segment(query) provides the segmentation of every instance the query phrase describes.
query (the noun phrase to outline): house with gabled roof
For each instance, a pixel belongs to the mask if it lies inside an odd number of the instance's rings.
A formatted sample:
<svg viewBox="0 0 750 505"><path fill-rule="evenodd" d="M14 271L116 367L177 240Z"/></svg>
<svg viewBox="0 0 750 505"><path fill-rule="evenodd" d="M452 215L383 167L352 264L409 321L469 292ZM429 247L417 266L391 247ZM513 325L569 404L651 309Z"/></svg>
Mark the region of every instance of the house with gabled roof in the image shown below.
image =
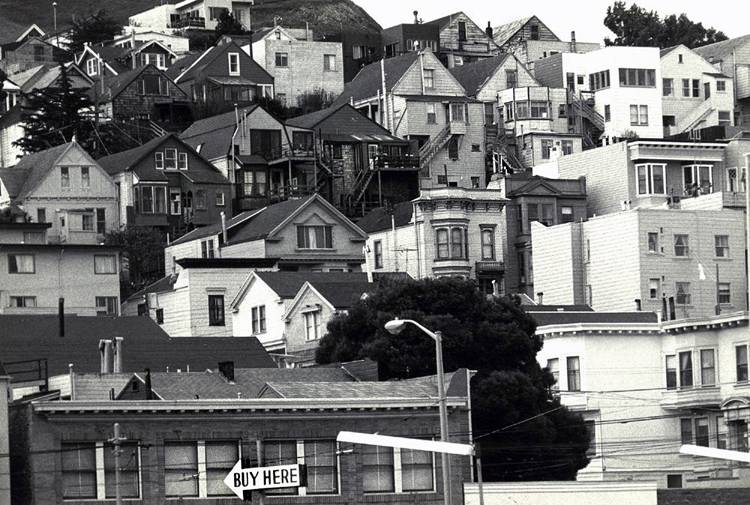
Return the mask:
<svg viewBox="0 0 750 505"><path fill-rule="evenodd" d="M59 64L45 64L33 67L23 72L18 73L13 76L14 81L19 85L21 93L28 93L35 90L42 90L50 88L59 88L61 84L61 69ZM79 67L72 61L64 64L66 73L72 88L82 90L90 88L93 84L93 80Z"/></svg>
<svg viewBox="0 0 750 505"><path fill-rule="evenodd" d="M219 221L221 215L232 216L229 181L204 158L175 134L168 134L152 140L138 147L98 159L101 165L118 184L121 221L123 225L157 227L167 232L176 237L195 226L202 226Z"/></svg>
<svg viewBox="0 0 750 505"><path fill-rule="evenodd" d="M150 64L161 70L165 70L170 67L177 57L176 53L170 48L158 40L147 40L124 45L86 45L83 50L76 56L75 61L91 78L111 77L135 68Z"/></svg>
<svg viewBox="0 0 750 505"><path fill-rule="evenodd" d="M516 55L527 67L533 71L535 61L559 53L580 53L592 51L601 48L601 44L576 41L575 32L571 32L571 41L565 41L561 39L535 15L532 15L497 26L492 31L492 35L496 43L504 53L511 53Z"/></svg>
<svg viewBox="0 0 750 505"><path fill-rule="evenodd" d="M68 52L44 40L44 33L37 25L32 25L14 39L0 44L0 68L4 70L6 74L11 75L41 64L55 64L61 61L66 61L70 56Z"/></svg>
<svg viewBox="0 0 750 505"><path fill-rule="evenodd" d="M155 121L160 127L178 131L191 121L190 100L187 94L162 70L149 63L143 66L122 72L115 76L105 77L104 83L90 88L89 95L92 103L98 104L101 119L121 122L140 121Z"/></svg>
<svg viewBox="0 0 750 505"><path fill-rule="evenodd" d="M459 11L423 24L428 25L434 25L438 27L440 40L438 53L440 59L446 67L451 68L492 56L500 53L500 48L493 39L491 29L484 30L480 27L463 12Z"/></svg>
<svg viewBox="0 0 750 505"><path fill-rule="evenodd" d="M482 103L466 95L466 90L429 49L418 52L411 52L364 67L351 82L346 85L343 93L335 102L334 107L348 102L355 108L383 126L393 135L413 142L419 160L421 188L456 186L468 188L485 188L484 151L484 112Z"/></svg>
<svg viewBox="0 0 750 505"><path fill-rule="evenodd" d="M209 117L195 122L181 134L181 138L204 156L232 182L232 201L235 211L252 210L293 197L308 195L323 187L331 179L316 150L311 129L285 124L260 105L254 104L245 108Z"/></svg>
<svg viewBox="0 0 750 505"><path fill-rule="evenodd" d="M174 33L155 30L150 30L139 27L131 26L125 26L122 35L117 36L112 40L111 44L115 46L126 47L134 47L146 42L157 41L164 46L179 56L189 52L189 39Z"/></svg>
<svg viewBox="0 0 750 505"><path fill-rule="evenodd" d="M265 70L235 42L225 36L219 42L196 57L190 57L188 64L174 80L194 101L219 106L248 105L258 97L274 97L274 78Z"/></svg>
<svg viewBox="0 0 750 505"><path fill-rule="evenodd" d="M713 65L717 71L730 77L734 82L736 106L737 107L735 125L750 125L750 34L694 48L693 51Z"/></svg>
<svg viewBox="0 0 750 505"><path fill-rule="evenodd" d="M70 142L40 152L24 155L14 167L0 169L2 192L0 196L0 207L15 205L23 209L34 222L52 223L48 234L53 242L99 243L107 232L118 229L120 224L117 188L109 174L76 142Z"/></svg>
<svg viewBox="0 0 750 505"><path fill-rule="evenodd" d="M165 250L165 272L173 271L175 261L181 258L197 257L196 251L203 249L203 241L212 240L211 253L200 256L220 258L279 258L279 269L298 271L360 271L364 258L362 248L368 235L319 194L314 194L308 197L287 200L252 211L246 211L225 222L217 220L209 226L197 228L174 241Z"/></svg>

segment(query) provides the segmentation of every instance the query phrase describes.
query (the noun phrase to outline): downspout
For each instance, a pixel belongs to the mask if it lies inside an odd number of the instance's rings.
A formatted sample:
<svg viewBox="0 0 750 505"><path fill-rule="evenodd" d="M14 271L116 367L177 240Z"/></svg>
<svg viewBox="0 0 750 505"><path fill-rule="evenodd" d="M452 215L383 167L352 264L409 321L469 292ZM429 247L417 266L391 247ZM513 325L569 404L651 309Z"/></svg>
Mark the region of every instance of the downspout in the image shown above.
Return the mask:
<svg viewBox="0 0 750 505"><path fill-rule="evenodd" d="M420 62L421 84L421 91L422 95L426 94L425 90L424 71L424 62L423 60L424 56L423 51L420 51L419 56Z"/></svg>
<svg viewBox="0 0 750 505"><path fill-rule="evenodd" d="M381 59L381 87L382 89L381 93L382 103L380 104L382 108L383 117L386 129L393 133L390 119L390 115L388 109L388 105L387 90L385 74L384 59Z"/></svg>
<svg viewBox="0 0 750 505"><path fill-rule="evenodd" d="M417 256L417 279L422 279L421 270L421 259L420 248L419 233L416 216L416 202L412 202L413 206L414 233L415 235L415 248Z"/></svg>
<svg viewBox="0 0 750 505"><path fill-rule="evenodd" d="M394 262L395 272L399 272L398 248L397 243L397 239L395 221L395 214L391 214L391 220L393 239L394 258Z"/></svg>

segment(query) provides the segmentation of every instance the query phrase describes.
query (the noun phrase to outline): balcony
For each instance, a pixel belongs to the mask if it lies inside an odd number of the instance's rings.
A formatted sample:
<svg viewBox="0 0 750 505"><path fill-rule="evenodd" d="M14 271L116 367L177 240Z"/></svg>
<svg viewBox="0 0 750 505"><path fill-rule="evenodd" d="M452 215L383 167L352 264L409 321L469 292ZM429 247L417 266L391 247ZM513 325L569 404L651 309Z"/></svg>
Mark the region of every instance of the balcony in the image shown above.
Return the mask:
<svg viewBox="0 0 750 505"><path fill-rule="evenodd" d="M405 169L410 170L418 170L419 168L420 157L415 154L407 154L398 156L382 154L378 155L372 160L374 168L386 171L387 170L401 170Z"/></svg>
<svg viewBox="0 0 750 505"><path fill-rule="evenodd" d="M205 29L206 24L204 17L186 17L182 18L174 18L169 22L168 28L175 29Z"/></svg>
<svg viewBox="0 0 750 505"><path fill-rule="evenodd" d="M722 400L720 388L715 386L701 387L685 388L663 391L660 403L661 407L667 409L676 409L693 408L709 406L716 406L720 405Z"/></svg>
<svg viewBox="0 0 750 505"><path fill-rule="evenodd" d="M501 261L479 261L475 263L477 277L482 275L491 276L495 276L504 273L504 263Z"/></svg>

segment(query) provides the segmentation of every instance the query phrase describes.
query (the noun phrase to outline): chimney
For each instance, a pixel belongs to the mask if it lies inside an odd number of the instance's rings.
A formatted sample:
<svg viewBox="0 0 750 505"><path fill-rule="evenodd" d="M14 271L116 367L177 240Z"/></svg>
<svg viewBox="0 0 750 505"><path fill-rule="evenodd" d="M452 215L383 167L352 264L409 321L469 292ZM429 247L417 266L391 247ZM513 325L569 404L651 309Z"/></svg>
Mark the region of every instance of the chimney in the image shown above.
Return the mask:
<svg viewBox="0 0 750 505"><path fill-rule="evenodd" d="M636 311L640 312L642 309L642 304L641 299L636 299L635 298L634 303L635 301Z"/></svg>
<svg viewBox="0 0 750 505"><path fill-rule="evenodd" d="M74 364L70 362L68 366L69 368L70 393L70 400L72 401L76 399L75 396L76 396L75 391L75 379Z"/></svg>
<svg viewBox="0 0 750 505"><path fill-rule="evenodd" d="M108 374L112 372L112 341L103 339L99 341L100 361L100 374Z"/></svg>
<svg viewBox="0 0 750 505"><path fill-rule="evenodd" d="M572 53L576 53L576 36L575 31L571 31L571 38L570 45L570 49Z"/></svg>
<svg viewBox="0 0 750 505"><path fill-rule="evenodd" d="M543 292L538 292L537 295L537 304L542 305L543 303Z"/></svg>
<svg viewBox="0 0 750 505"><path fill-rule="evenodd" d="M153 395L150 369L146 367L145 372L146 372L145 377L145 386L146 400L154 400Z"/></svg>
<svg viewBox="0 0 750 505"><path fill-rule="evenodd" d="M123 345L123 337L115 337L114 341L113 360L113 373L122 373L123 369L123 359L122 355Z"/></svg>
<svg viewBox="0 0 750 505"><path fill-rule="evenodd" d="M489 20L488 23L486 30L485 29L486 34L489 38L493 38L493 29Z"/></svg>
<svg viewBox="0 0 750 505"><path fill-rule="evenodd" d="M414 19L414 24L419 24L419 22L418 11L416 10L413 11Z"/></svg>
<svg viewBox="0 0 750 505"><path fill-rule="evenodd" d="M226 215L224 211L223 210L220 214L221 218L222 234L222 238L223 244L227 244L228 240L227 225Z"/></svg>
<svg viewBox="0 0 750 505"><path fill-rule="evenodd" d="M224 361L218 363L219 373L229 382L234 382L235 378L234 371L234 361Z"/></svg>
<svg viewBox="0 0 750 505"><path fill-rule="evenodd" d="M65 330L64 307L64 298L60 297L58 301L58 315L59 337L62 338L65 336Z"/></svg>

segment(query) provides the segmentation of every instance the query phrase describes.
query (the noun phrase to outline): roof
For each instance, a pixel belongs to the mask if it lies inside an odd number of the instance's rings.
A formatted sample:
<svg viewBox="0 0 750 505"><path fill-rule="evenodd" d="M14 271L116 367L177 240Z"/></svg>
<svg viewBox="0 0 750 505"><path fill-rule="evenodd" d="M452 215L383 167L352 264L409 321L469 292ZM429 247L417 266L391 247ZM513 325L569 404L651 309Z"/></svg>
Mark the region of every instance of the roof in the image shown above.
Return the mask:
<svg viewBox="0 0 750 505"><path fill-rule="evenodd" d="M389 209L384 207L374 209L355 223L366 233L376 232L392 228L393 223L391 217L392 215L396 227L404 226L410 222L412 218L413 208L412 202L400 202Z"/></svg>
<svg viewBox="0 0 750 505"><path fill-rule="evenodd" d="M593 312L593 310L590 306L581 304L577 305L555 305L533 304L528 305L524 305L524 309L528 312L560 312L564 311L569 312Z"/></svg>
<svg viewBox="0 0 750 505"><path fill-rule="evenodd" d="M107 89L107 99L111 100L115 98L130 85L148 68L156 70L166 77L165 73L150 63L149 64L125 71L121 72L117 75L105 77L105 86ZM97 88L92 88L89 93L91 99L95 101L97 90Z"/></svg>
<svg viewBox="0 0 750 505"><path fill-rule="evenodd" d="M663 57L670 53L675 49L681 45L682 44L680 44L669 47L660 49L660 57Z"/></svg>
<svg viewBox="0 0 750 505"><path fill-rule="evenodd" d="M202 145L200 152L201 155L210 160L225 156L232 152L232 142L237 123L237 113L233 110L228 112L210 117L194 122L185 131L180 134L181 138L195 149L200 145ZM247 114L256 109L259 105L255 105L241 111L240 114Z"/></svg>
<svg viewBox="0 0 750 505"><path fill-rule="evenodd" d="M237 43L230 40L230 41L221 42L204 51L201 55L193 59L191 63L184 67L184 71L179 72L175 80L181 82L187 81L191 79L202 78L211 78L215 80L220 77L221 83L232 84L236 82L238 84L273 84L274 80L272 76L243 51ZM211 75L207 73L209 65L228 49L231 45L246 62L245 66L249 65L250 72L245 71L243 76L239 77L231 77L222 73L217 75ZM178 64L182 65L188 62L181 62ZM225 64L223 68L227 68L228 74L228 69Z"/></svg>
<svg viewBox="0 0 750 505"><path fill-rule="evenodd" d="M189 53L178 59L166 70L166 75L172 79L176 79L179 75L191 65L199 58L200 58L203 52L197 52L193 53Z"/></svg>
<svg viewBox="0 0 750 505"><path fill-rule="evenodd" d="M23 117L23 107L19 104L17 104L12 107L4 114L0 115L0 129L4 129L14 125L22 123Z"/></svg>
<svg viewBox="0 0 750 505"><path fill-rule="evenodd" d="M353 80L346 84L342 93L334 102L334 106L349 102L351 98L356 101L376 96L381 88L381 61L364 66L357 74ZM386 88L389 92L407 71L419 58L420 52L413 51L394 57L383 60L386 84Z"/></svg>
<svg viewBox="0 0 750 505"><path fill-rule="evenodd" d="M100 369L99 340L123 336L123 370L130 372L139 371L148 368L155 370L173 369L190 367L197 370L215 367L219 361L233 360L238 367L273 367L274 363L257 339L250 337L237 338L225 337L170 337L150 318L141 316L135 317L65 316L65 337L59 337L58 315L0 315L0 355L4 362L43 359L47 359L49 375L68 374L68 364L73 362L75 371L82 373L97 373Z"/></svg>
<svg viewBox="0 0 750 505"><path fill-rule="evenodd" d="M194 268L203 268L207 269L216 268L273 268L278 262L280 258L184 258L176 260L176 263L185 269Z"/></svg>
<svg viewBox="0 0 750 505"><path fill-rule="evenodd" d="M531 316L536 322L538 327L553 325L594 323L658 323L657 314L652 312L605 312L585 311L581 312L573 311L556 311L548 312L532 311Z"/></svg>
<svg viewBox="0 0 750 505"><path fill-rule="evenodd" d="M458 11L449 15L441 17L431 21L424 22L424 24L430 24L439 26L441 30L450 24L455 17L462 14L465 15L462 11Z"/></svg>
<svg viewBox="0 0 750 505"><path fill-rule="evenodd" d="M332 289L342 288L346 285L352 285L367 284L367 277L366 273L353 272L305 272L259 271L254 273L258 277L283 299L291 299L295 297L303 285L308 281L316 287L324 285L327 293Z"/></svg>
<svg viewBox="0 0 750 505"><path fill-rule="evenodd" d="M258 42L266 37L270 33L274 31L277 27L262 27L251 32L251 42L253 43Z"/></svg>
<svg viewBox="0 0 750 505"><path fill-rule="evenodd" d="M493 37L496 43L500 46L504 45L508 41L530 21L533 16L529 16L495 27L493 30Z"/></svg>
<svg viewBox="0 0 750 505"><path fill-rule="evenodd" d="M277 203L266 207L248 219L244 221L229 232L229 244L257 240L266 238L270 233L296 211L316 196L314 195L309 197L300 199L292 199Z"/></svg>
<svg viewBox="0 0 750 505"><path fill-rule="evenodd" d="M68 148L75 144L72 142L63 144L35 153L24 155L14 167L4 169L0 169L0 179L2 179L11 197L17 199L21 199L29 194L46 176L55 165L56 162Z"/></svg>
<svg viewBox="0 0 750 505"><path fill-rule="evenodd" d="M74 378L75 400L109 400L112 390L116 396L129 381L133 373L114 373L110 374L91 373L87 374L75 374Z"/></svg>
<svg viewBox="0 0 750 505"><path fill-rule="evenodd" d="M170 242L170 246L186 243L197 239L204 238L216 235L222 232L222 226L221 221L210 225L198 227L187 233L174 241ZM236 215L227 221L227 227L228 229L235 226L259 212L262 212L265 208L246 211Z"/></svg>
<svg viewBox="0 0 750 505"><path fill-rule="evenodd" d="M318 291L331 305L337 309L347 309L353 306L361 299L363 294L373 289L374 283L367 282L366 275L364 279L352 279L348 281L342 282L314 281L312 280L308 281L316 291Z"/></svg>
<svg viewBox="0 0 750 505"><path fill-rule="evenodd" d="M486 82L495 74L497 70L511 55L506 53L491 58L481 59L475 62L465 64L448 69L464 88L469 96L476 96Z"/></svg>
<svg viewBox="0 0 750 505"><path fill-rule="evenodd" d="M411 398L418 397L433 398L437 396L436 387L416 387L411 383L395 381L386 381L382 382L338 382L334 383L324 382L313 383L299 382L268 382L261 393L261 397L292 398Z"/></svg>
<svg viewBox="0 0 750 505"><path fill-rule="evenodd" d="M325 109L287 120L287 124L294 127L310 129L318 128L324 140L346 142L350 143L371 142L379 143L384 142L404 144L408 142L393 135L385 128L363 115L348 103L344 103L337 106L332 106Z"/></svg>
<svg viewBox="0 0 750 505"><path fill-rule="evenodd" d="M691 49L692 50L709 61L711 57L721 60L726 60L730 57L732 53L742 46L750 43L750 34L742 36Z"/></svg>
<svg viewBox="0 0 750 505"><path fill-rule="evenodd" d="M138 298L141 298L151 293L158 293L172 291L173 287L177 280L179 273L168 275L160 279L138 291L132 294L126 301L134 300Z"/></svg>

